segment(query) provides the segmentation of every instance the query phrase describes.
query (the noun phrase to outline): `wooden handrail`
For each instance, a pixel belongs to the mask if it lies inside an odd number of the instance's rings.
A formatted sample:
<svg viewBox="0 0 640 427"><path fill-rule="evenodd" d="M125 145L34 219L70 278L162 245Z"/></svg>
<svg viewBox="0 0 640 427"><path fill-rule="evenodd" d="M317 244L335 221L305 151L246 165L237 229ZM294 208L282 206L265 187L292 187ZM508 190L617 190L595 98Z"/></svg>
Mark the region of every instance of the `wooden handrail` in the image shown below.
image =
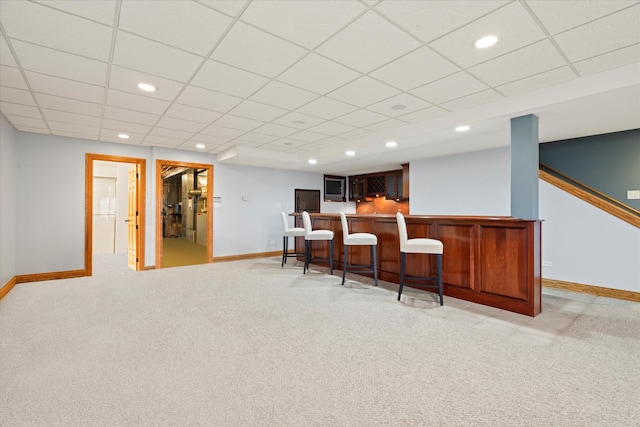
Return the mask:
<svg viewBox="0 0 640 427"><path fill-rule="evenodd" d="M539 178L551 184L612 215L640 229L640 216L626 210L586 191L543 170L539 170Z"/></svg>
<svg viewBox="0 0 640 427"><path fill-rule="evenodd" d="M551 171L553 175L559 176L573 184L578 187L586 190L597 195L597 196L610 202L621 208L640 216L640 211L637 210L601 192L566 175L561 172L554 169L540 162L540 170L547 171L545 170Z"/></svg>

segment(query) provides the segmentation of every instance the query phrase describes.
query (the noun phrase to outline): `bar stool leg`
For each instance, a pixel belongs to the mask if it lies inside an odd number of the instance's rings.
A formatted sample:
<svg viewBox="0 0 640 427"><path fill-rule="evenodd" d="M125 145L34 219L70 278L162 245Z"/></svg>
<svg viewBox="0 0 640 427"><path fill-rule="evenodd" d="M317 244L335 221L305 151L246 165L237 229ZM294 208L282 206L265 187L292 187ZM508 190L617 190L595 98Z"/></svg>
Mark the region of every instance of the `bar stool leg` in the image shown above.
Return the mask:
<svg viewBox="0 0 640 427"><path fill-rule="evenodd" d="M334 264L333 259L334 261L334 242L333 238L330 242L330 274L333 275Z"/></svg>
<svg viewBox="0 0 640 427"><path fill-rule="evenodd" d="M341 285L344 285L347 268L348 251L348 247L346 244L344 247L344 261L343 270L342 281Z"/></svg>
<svg viewBox="0 0 640 427"><path fill-rule="evenodd" d="M443 303L443 287L442 266L442 254L437 254L437 278L439 297L440 304L442 307Z"/></svg>
<svg viewBox="0 0 640 427"><path fill-rule="evenodd" d="M288 247L288 238L287 236L283 236L283 250L281 266L282 268L286 262L286 251Z"/></svg>
<svg viewBox="0 0 640 427"><path fill-rule="evenodd" d="M374 279L375 286L378 286L377 263L376 257L377 249L376 251L377 245L373 245L371 246L373 267Z"/></svg>
<svg viewBox="0 0 640 427"><path fill-rule="evenodd" d="M398 297L398 301L399 301L402 293L404 282L405 277L406 261L406 254L407 253L401 252L401 263L400 284Z"/></svg>

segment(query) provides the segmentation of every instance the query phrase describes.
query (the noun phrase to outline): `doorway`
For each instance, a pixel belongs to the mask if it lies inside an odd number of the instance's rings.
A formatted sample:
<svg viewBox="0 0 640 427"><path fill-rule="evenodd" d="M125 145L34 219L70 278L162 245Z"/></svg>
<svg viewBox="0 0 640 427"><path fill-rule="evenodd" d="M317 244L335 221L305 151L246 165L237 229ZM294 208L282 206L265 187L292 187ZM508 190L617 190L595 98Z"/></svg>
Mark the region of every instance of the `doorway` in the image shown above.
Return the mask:
<svg viewBox="0 0 640 427"><path fill-rule="evenodd" d="M93 258L96 245L94 245L94 218L100 217L96 220L107 225L98 231L95 237L101 240L96 247L103 247L104 232L111 226L119 230L115 208L111 203L115 203L109 195L113 188L108 181L93 180L97 162L106 162L130 165L126 174L126 202L121 203L126 205L126 220L122 219L127 225L121 229L126 229L126 247L128 267L136 271L144 269L144 235L145 213L146 160L144 159L86 153L85 180L85 271L87 276L91 276L93 271ZM94 192L106 192L107 196L104 201L105 209L101 208L99 201L96 206ZM108 242L106 247L112 243ZM111 235L107 238L111 240ZM106 184L107 189L103 188Z"/></svg>
<svg viewBox="0 0 640 427"><path fill-rule="evenodd" d="M163 160L156 160L156 268L202 264L213 262L213 165Z"/></svg>

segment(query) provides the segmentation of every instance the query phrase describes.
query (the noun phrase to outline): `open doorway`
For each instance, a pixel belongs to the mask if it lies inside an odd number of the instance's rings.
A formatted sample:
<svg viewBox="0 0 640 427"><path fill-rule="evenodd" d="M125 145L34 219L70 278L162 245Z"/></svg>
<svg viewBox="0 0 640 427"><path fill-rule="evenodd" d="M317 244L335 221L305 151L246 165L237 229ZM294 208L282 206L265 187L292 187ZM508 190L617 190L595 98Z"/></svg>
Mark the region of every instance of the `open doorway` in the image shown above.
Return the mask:
<svg viewBox="0 0 640 427"><path fill-rule="evenodd" d="M213 165L157 160L156 165L156 205L157 209L156 236L156 268L171 267L209 263L213 261L213 213L212 209L213 189Z"/></svg>
<svg viewBox="0 0 640 427"><path fill-rule="evenodd" d="M91 276L93 271L93 258L96 253L126 253L127 265L132 270L144 270L145 186L146 163L144 159L86 153L85 175L85 267L86 275ZM116 196L119 192L121 197Z"/></svg>

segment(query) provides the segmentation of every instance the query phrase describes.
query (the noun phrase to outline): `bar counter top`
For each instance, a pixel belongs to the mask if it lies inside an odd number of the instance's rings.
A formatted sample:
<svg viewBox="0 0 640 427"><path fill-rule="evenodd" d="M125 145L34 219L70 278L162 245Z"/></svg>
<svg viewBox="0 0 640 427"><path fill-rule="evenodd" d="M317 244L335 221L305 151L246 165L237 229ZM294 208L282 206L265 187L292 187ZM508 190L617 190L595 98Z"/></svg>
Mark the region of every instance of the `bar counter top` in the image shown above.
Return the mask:
<svg viewBox="0 0 640 427"><path fill-rule="evenodd" d="M444 246L443 261L444 294L450 296L531 316L539 314L541 310L541 220L527 220L504 216L405 215L409 238L426 237L441 240ZM379 278L392 283L399 283L400 256L397 224L395 214L347 214L350 233L365 232L375 234L378 238L377 251ZM339 213L310 213L313 229L328 229L334 231L334 269L342 269L343 246L341 221ZM407 254L407 274L415 276L435 276L435 258L422 254ZM350 262L356 264L370 264L370 248L354 246L349 251ZM323 257L328 256L328 243L318 241L313 248L314 256ZM296 239L296 251L303 252L303 239ZM297 226L302 227L301 213L293 213Z"/></svg>

